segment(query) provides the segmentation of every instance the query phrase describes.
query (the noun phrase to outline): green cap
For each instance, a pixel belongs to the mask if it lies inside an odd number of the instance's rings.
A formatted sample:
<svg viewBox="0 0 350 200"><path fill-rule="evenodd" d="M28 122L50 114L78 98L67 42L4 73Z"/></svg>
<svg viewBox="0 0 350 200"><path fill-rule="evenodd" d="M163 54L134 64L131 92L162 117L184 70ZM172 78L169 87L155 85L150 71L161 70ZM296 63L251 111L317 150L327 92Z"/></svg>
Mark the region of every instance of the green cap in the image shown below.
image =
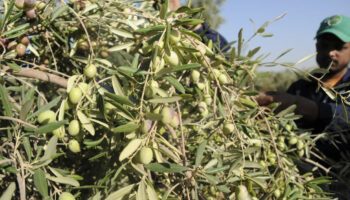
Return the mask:
<svg viewBox="0 0 350 200"><path fill-rule="evenodd" d="M328 17L322 21L318 30L316 34L316 38L323 34L328 33L334 34L336 36L344 42L350 42L350 18L346 16L342 15L333 15L335 16Z"/></svg>

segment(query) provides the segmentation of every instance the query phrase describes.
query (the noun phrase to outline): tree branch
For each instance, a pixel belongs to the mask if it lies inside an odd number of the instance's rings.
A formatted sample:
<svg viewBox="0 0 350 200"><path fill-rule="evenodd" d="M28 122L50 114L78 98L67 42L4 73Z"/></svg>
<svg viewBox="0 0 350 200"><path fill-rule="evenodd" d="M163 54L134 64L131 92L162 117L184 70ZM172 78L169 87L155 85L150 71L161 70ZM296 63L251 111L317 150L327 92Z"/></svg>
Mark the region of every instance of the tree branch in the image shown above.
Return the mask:
<svg viewBox="0 0 350 200"><path fill-rule="evenodd" d="M40 80L45 81L56 84L62 87L66 88L67 86L67 79L60 77L59 76L33 69L27 68L22 68L21 71L15 71L6 66L0 71L11 74L15 76L21 76L31 78L35 78Z"/></svg>

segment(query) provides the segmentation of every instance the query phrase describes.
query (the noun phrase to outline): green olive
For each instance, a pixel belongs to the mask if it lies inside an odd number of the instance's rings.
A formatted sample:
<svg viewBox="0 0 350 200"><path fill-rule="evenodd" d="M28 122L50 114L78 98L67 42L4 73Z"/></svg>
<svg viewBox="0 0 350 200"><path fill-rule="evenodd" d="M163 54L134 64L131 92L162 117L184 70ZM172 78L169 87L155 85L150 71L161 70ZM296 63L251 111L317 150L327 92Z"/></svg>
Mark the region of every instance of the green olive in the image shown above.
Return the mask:
<svg viewBox="0 0 350 200"><path fill-rule="evenodd" d="M50 110L46 110L48 111L45 111L39 114L38 117L38 122L41 124L45 124L53 122L57 121L56 120L56 116L54 112Z"/></svg>
<svg viewBox="0 0 350 200"><path fill-rule="evenodd" d="M97 72L96 66L92 64L88 64L84 69L84 75L88 78L94 78L96 76Z"/></svg>
<svg viewBox="0 0 350 200"><path fill-rule="evenodd" d="M142 164L149 164L153 159L153 152L151 148L147 147L144 147L138 152L137 157L137 161Z"/></svg>
<svg viewBox="0 0 350 200"><path fill-rule="evenodd" d="M180 60L178 56L174 51L170 51L170 54L165 53L164 58L165 62L169 65L173 67L178 66L180 64Z"/></svg>
<svg viewBox="0 0 350 200"><path fill-rule="evenodd" d="M298 138L294 136L291 136L288 142L289 145L294 145L298 142Z"/></svg>
<svg viewBox="0 0 350 200"><path fill-rule="evenodd" d="M175 113L173 109L168 107L164 107L161 112L162 117L161 121L165 124L169 124L172 120L174 117Z"/></svg>
<svg viewBox="0 0 350 200"><path fill-rule="evenodd" d="M236 199L239 200L249 200L250 198L250 196L246 187L247 186L242 185L238 185L240 186L237 186L235 193Z"/></svg>
<svg viewBox="0 0 350 200"><path fill-rule="evenodd" d="M77 87L76 87L72 89L71 90L69 94L69 99L72 104L77 104L80 100L83 94L82 93L81 89Z"/></svg>
<svg viewBox="0 0 350 200"><path fill-rule="evenodd" d="M58 137L60 139L64 138L65 134L65 132L63 128L62 127L58 128L51 132Z"/></svg>
<svg viewBox="0 0 350 200"><path fill-rule="evenodd" d="M80 82L78 85L78 86L81 90L81 91L85 93L88 92L89 87L87 83L83 82Z"/></svg>
<svg viewBox="0 0 350 200"><path fill-rule="evenodd" d="M234 124L228 122L224 124L223 128L223 132L226 136L227 135L231 134L234 130Z"/></svg>
<svg viewBox="0 0 350 200"><path fill-rule="evenodd" d="M75 200L75 198L71 193L67 192L63 192L59 197L59 200Z"/></svg>
<svg viewBox="0 0 350 200"><path fill-rule="evenodd" d="M68 132L71 136L75 136L79 134L80 130L80 125L78 120L73 120L69 123Z"/></svg>
<svg viewBox="0 0 350 200"><path fill-rule="evenodd" d="M196 70L192 70L191 73L191 77L193 81L194 82L200 81L199 80L200 76L200 72Z"/></svg>
<svg viewBox="0 0 350 200"><path fill-rule="evenodd" d="M68 146L71 152L76 153L80 152L81 151L80 149L80 145L78 141L74 139L71 139L68 144Z"/></svg>
<svg viewBox="0 0 350 200"><path fill-rule="evenodd" d="M170 37L170 42L174 44L175 44L179 43L181 39L181 35L180 31L175 30L171 30Z"/></svg>

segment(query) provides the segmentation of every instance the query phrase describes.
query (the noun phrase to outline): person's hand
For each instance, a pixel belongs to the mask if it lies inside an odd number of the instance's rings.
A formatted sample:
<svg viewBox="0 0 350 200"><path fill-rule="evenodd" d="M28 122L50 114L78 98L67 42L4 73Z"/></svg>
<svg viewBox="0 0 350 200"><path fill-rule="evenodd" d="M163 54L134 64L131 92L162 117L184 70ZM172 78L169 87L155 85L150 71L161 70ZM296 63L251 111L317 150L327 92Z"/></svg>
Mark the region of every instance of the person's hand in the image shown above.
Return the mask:
<svg viewBox="0 0 350 200"><path fill-rule="evenodd" d="M286 93L276 92L263 92L258 95L256 99L259 105L262 106L266 106L272 103L277 102L282 104L276 109L276 112L278 112L285 109L290 106L295 104L297 107L295 111L296 114L302 115L305 119L309 121L313 121L317 119L318 113L318 106L315 102L308 99L304 97L294 95Z"/></svg>

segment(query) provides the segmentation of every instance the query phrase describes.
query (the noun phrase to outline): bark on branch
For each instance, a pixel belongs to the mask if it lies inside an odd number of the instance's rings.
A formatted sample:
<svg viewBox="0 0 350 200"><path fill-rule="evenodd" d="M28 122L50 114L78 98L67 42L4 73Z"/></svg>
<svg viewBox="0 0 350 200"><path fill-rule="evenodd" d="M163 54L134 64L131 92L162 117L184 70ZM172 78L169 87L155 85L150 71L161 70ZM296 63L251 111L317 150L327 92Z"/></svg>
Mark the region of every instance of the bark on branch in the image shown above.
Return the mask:
<svg viewBox="0 0 350 200"><path fill-rule="evenodd" d="M49 82L60 86L66 88L67 86L67 79L61 77L56 75L45 72L40 71L38 70L27 68L22 68L21 71L15 71L6 66L0 71L10 74L11 74L15 76L20 76L24 77L33 78L40 80Z"/></svg>

